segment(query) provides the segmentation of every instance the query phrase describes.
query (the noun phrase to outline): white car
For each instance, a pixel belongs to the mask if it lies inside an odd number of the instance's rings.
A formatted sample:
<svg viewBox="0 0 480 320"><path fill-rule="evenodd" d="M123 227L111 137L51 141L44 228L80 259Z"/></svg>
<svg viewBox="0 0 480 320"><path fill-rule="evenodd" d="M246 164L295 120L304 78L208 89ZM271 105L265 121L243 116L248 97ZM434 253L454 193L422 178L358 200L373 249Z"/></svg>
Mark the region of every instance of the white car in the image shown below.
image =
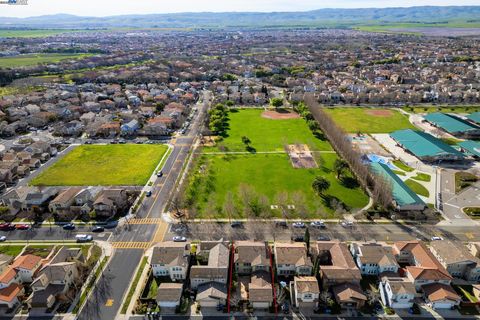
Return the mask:
<svg viewBox="0 0 480 320"><path fill-rule="evenodd" d="M304 228L307 226L302 222L295 222L291 225L295 228Z"/></svg>
<svg viewBox="0 0 480 320"><path fill-rule="evenodd" d="M6 239L6 236L0 236L0 242L2 242L6 241L7 237Z"/></svg>
<svg viewBox="0 0 480 320"><path fill-rule="evenodd" d="M323 220L319 220L321 221L314 221L310 223L310 226L316 228L322 228L320 229L326 228L326 226Z"/></svg>
<svg viewBox="0 0 480 320"><path fill-rule="evenodd" d="M75 236L76 241L80 243L85 242L89 242L93 240L93 239L92 235L80 234L79 234Z"/></svg>
<svg viewBox="0 0 480 320"><path fill-rule="evenodd" d="M434 236L430 239L433 241L443 240L443 238L439 236Z"/></svg>
<svg viewBox="0 0 480 320"><path fill-rule="evenodd" d="M353 227L353 222L351 221L345 220L341 222L341 226L346 227Z"/></svg>
<svg viewBox="0 0 480 320"><path fill-rule="evenodd" d="M187 241L186 237L180 236L174 236L173 239L174 242L185 242Z"/></svg>

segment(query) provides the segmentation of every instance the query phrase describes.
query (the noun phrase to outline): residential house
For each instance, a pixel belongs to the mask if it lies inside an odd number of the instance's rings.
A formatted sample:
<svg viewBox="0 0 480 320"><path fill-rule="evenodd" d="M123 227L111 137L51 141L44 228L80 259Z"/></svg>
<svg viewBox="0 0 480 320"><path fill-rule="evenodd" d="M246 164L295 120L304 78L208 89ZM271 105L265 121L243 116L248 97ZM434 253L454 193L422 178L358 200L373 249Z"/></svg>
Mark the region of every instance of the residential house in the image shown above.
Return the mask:
<svg viewBox="0 0 480 320"><path fill-rule="evenodd" d="M208 250L207 265L195 265L191 267L190 274L190 281L192 289L197 289L202 284L213 282L221 284L224 286L227 282L229 261L229 250L224 243L219 242L211 248L207 247L207 242L205 245L205 250ZM203 256L202 252L203 243L200 243L200 252L197 252L197 260Z"/></svg>
<svg viewBox="0 0 480 320"><path fill-rule="evenodd" d="M352 283L342 283L331 288L335 299L342 309L357 309L362 308L366 301L367 301L367 297L363 293L362 289L358 284Z"/></svg>
<svg viewBox="0 0 480 320"><path fill-rule="evenodd" d="M202 308L207 307L216 307L220 305L226 306L227 293L227 289L225 285L217 282L209 282L205 283L199 284L197 290L196 301Z"/></svg>
<svg viewBox="0 0 480 320"><path fill-rule="evenodd" d="M394 244L393 248L396 259L400 263L405 263L409 264L406 268L406 275L414 284L418 292L423 285L434 283L441 283L447 285L449 285L452 279L451 275L448 272L442 265L433 255L423 242L419 241L399 241Z"/></svg>
<svg viewBox="0 0 480 320"><path fill-rule="evenodd" d="M439 283L431 283L422 287L423 295L427 305L433 309L451 309L454 307L459 305L461 301L461 298L450 285Z"/></svg>
<svg viewBox="0 0 480 320"><path fill-rule="evenodd" d="M71 287L79 277L78 263L85 261L81 249L75 248L62 247L48 263L41 268L31 285L33 291L27 300L31 308L51 308L55 302L65 300L70 300L74 297L74 293L68 298L68 292Z"/></svg>
<svg viewBox="0 0 480 320"><path fill-rule="evenodd" d="M384 278L383 276L379 285L379 289L382 301L384 305L390 307L394 309L401 309L410 308L413 306L414 300L417 295L415 286L409 279L405 278L395 277L391 277L385 276Z"/></svg>
<svg viewBox="0 0 480 320"><path fill-rule="evenodd" d="M39 270L41 266L42 260L39 256L28 254L19 257L15 259L11 266L17 273L19 277L19 281L22 283L30 283L33 281L35 273Z"/></svg>
<svg viewBox="0 0 480 320"><path fill-rule="evenodd" d="M437 240L430 243L430 249L433 254L442 265L449 273L452 277L462 278L468 281L476 282L480 281L480 259L472 255L462 243L455 242L448 240Z"/></svg>
<svg viewBox="0 0 480 320"><path fill-rule="evenodd" d="M181 299L183 291L183 284L179 283L161 283L158 288L156 299L158 305L161 309L163 313L168 313L173 311L174 313L175 308L179 307L181 303Z"/></svg>
<svg viewBox="0 0 480 320"><path fill-rule="evenodd" d="M253 272L260 271L268 271L270 268L270 261L268 252L268 248L264 242L242 241L237 241L234 246L235 249L234 260L236 270L239 275L249 275Z"/></svg>
<svg viewBox="0 0 480 320"><path fill-rule="evenodd" d="M314 259L318 259L320 268L319 273L324 288L345 283L359 284L362 277L360 271L357 267L350 253L346 244L338 241L319 241L311 244L312 252Z"/></svg>
<svg viewBox="0 0 480 320"><path fill-rule="evenodd" d="M168 241L167 242L163 242L153 248L153 251L151 260L152 272L155 277L164 277L168 276L173 281L182 281L186 279L188 269L190 260L190 243L180 243Z"/></svg>
<svg viewBox="0 0 480 320"><path fill-rule="evenodd" d="M392 272L397 273L399 266L393 254L391 247L373 243L365 244L361 244L353 243L350 247L351 252L362 275L379 275L385 272Z"/></svg>
<svg viewBox="0 0 480 320"><path fill-rule="evenodd" d="M296 275L303 276L310 276L312 273L313 265L310 259L307 254L307 248L305 243L284 243L276 242L274 246L276 268L278 276L292 276Z"/></svg>
<svg viewBox="0 0 480 320"><path fill-rule="evenodd" d="M124 135L131 135L135 133L139 128L140 127L139 124L138 120L134 119L133 119L127 123L122 124L121 127L121 133Z"/></svg>
<svg viewBox="0 0 480 320"><path fill-rule="evenodd" d="M114 217L117 213L126 208L127 204L127 195L125 189L115 188L110 189L104 189L101 191L99 193L93 204L94 209L97 217L106 218Z"/></svg>
<svg viewBox="0 0 480 320"><path fill-rule="evenodd" d="M22 285L17 283L15 283L7 287L0 289L0 307L5 306L9 309L13 308L15 306L20 304L19 297L21 297L24 293L24 289Z"/></svg>
<svg viewBox="0 0 480 320"><path fill-rule="evenodd" d="M313 309L317 307L319 299L320 290L317 278L313 276L295 276L291 290L294 294L294 303L295 307L302 309ZM292 282L289 284L292 285Z"/></svg>
<svg viewBox="0 0 480 320"><path fill-rule="evenodd" d="M257 271L252 274L250 281L248 285L248 300L253 309L260 310L264 310L270 308L273 304L273 298L272 289L271 276L269 272L261 271Z"/></svg>
<svg viewBox="0 0 480 320"><path fill-rule="evenodd" d="M56 213L60 211L69 210L70 206L74 205L76 195L83 189L79 187L70 187L61 192L52 200L50 202L48 206L51 213Z"/></svg>

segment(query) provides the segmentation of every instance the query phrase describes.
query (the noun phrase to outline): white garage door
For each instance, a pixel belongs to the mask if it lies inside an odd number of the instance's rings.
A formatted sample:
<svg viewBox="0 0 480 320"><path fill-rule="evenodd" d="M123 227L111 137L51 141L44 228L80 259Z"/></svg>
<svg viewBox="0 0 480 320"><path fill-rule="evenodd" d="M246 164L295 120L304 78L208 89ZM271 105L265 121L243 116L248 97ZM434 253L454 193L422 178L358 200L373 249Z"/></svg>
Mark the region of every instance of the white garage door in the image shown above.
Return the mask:
<svg viewBox="0 0 480 320"><path fill-rule="evenodd" d="M218 305L218 301L216 300L201 300L203 301L198 301L199 304L203 307L216 307Z"/></svg>

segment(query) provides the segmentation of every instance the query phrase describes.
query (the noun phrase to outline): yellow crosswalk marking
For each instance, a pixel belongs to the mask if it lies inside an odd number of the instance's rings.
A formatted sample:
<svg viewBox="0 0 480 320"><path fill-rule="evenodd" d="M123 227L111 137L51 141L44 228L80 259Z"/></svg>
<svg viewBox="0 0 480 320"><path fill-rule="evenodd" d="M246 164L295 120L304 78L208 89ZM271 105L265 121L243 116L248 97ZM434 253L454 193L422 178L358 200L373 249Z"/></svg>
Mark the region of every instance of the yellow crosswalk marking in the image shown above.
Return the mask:
<svg viewBox="0 0 480 320"><path fill-rule="evenodd" d="M113 306L114 300L112 299L108 299L105 304L105 306L109 307Z"/></svg>
<svg viewBox="0 0 480 320"><path fill-rule="evenodd" d="M141 218L137 219L130 219L128 220L128 224L133 224L131 225L140 224L160 224L163 220L160 218Z"/></svg>
<svg viewBox="0 0 480 320"><path fill-rule="evenodd" d="M120 249L142 249L144 250L150 247L151 246L151 242L112 242L112 244L113 248Z"/></svg>

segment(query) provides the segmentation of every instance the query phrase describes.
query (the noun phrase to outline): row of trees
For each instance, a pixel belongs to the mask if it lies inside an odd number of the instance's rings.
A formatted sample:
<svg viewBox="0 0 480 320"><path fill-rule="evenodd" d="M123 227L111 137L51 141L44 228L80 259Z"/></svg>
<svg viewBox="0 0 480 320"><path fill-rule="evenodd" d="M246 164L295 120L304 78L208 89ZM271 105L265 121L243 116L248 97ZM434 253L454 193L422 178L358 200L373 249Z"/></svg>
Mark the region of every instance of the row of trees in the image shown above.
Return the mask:
<svg viewBox="0 0 480 320"><path fill-rule="evenodd" d="M392 192L391 185L381 176L373 174L369 167L364 165L361 159L361 154L352 148L350 141L342 129L338 127L331 117L325 112L312 95L306 96L308 109L313 118L317 121L321 129L328 139L334 148L346 162L357 177L362 186L371 193L371 195L376 203L386 209L390 209L392 205ZM299 105L302 111L306 112L304 103Z"/></svg>
<svg viewBox="0 0 480 320"><path fill-rule="evenodd" d="M228 109L224 105L219 103L209 110L209 121L208 123L210 131L217 135L223 136L225 133L228 126Z"/></svg>

